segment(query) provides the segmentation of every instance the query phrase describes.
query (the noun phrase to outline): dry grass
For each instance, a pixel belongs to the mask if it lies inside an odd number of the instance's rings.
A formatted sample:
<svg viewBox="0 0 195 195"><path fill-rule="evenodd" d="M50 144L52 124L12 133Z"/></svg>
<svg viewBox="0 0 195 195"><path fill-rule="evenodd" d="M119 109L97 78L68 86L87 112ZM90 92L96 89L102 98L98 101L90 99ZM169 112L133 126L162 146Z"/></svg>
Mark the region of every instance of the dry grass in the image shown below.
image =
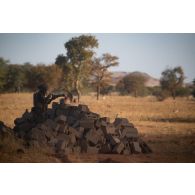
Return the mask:
<svg viewBox="0 0 195 195"><path fill-rule="evenodd" d="M154 97L140 98L136 98L125 96L107 96L104 100L96 101L95 97L85 96L81 100L81 104L87 104L91 111L99 113L102 116L109 116L113 121L116 116L128 118L138 129L141 136L147 141L154 151L156 153L146 156L142 155L133 157L111 156L99 155L95 157L85 155L77 157L69 155L70 161L79 162L92 162L103 161L110 158L115 160L112 161L123 162L195 162L195 101L184 98L177 99L176 101L169 99L163 102L157 102ZM25 110L26 109L30 109L32 105L32 94L27 93L23 94L4 94L0 96L0 120L5 122L6 125L13 127L14 125L13 121L16 117L20 117Z"/></svg>

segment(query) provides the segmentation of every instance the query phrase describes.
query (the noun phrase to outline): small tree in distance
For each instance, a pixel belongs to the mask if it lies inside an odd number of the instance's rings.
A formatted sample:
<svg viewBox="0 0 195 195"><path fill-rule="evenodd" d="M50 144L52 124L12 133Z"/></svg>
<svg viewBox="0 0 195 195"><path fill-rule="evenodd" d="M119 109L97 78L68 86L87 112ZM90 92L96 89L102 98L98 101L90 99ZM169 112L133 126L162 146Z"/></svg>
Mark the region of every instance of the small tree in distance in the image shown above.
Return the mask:
<svg viewBox="0 0 195 195"><path fill-rule="evenodd" d="M111 81L111 74L108 70L108 68L115 66L116 66L120 63L118 63L118 58L119 57L115 56L110 55L112 54L106 53L102 55L103 56L99 58L95 58L93 62L92 71L92 82L96 87L97 96L97 100L99 100L99 99L101 88L102 87L109 84Z"/></svg>
<svg viewBox="0 0 195 195"><path fill-rule="evenodd" d="M180 67L176 67L172 69L170 68L171 69L166 69L166 70L162 72L162 76L160 80L161 87L163 91L166 91L170 93L170 94L173 98L174 100L176 97L176 90L181 87L182 87L183 83L185 76L184 78L184 73L182 67L178 66Z"/></svg>
<svg viewBox="0 0 195 195"><path fill-rule="evenodd" d="M127 93L128 94L133 94L134 97L138 97L137 96L142 94L142 93L145 89L145 83L146 79L143 75L133 74L135 73L131 73L126 76L120 81L119 82L117 86L117 87L123 94Z"/></svg>

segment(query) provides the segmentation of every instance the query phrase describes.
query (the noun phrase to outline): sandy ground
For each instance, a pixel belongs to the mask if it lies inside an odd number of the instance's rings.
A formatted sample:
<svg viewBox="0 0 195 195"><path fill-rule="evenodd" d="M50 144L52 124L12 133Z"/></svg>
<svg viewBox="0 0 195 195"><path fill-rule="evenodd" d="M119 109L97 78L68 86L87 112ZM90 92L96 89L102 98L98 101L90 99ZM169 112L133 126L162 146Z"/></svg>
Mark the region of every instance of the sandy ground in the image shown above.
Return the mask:
<svg viewBox="0 0 195 195"><path fill-rule="evenodd" d="M153 153L145 155L144 154L132 155L129 156L112 154L102 154L92 155L84 154L76 155L72 154L67 156L61 155L56 156L49 151L43 151L25 150L26 153L18 154L15 149L21 145L13 145L12 149L8 150L0 149L0 162L126 162L195 162L195 101L184 98L179 98L175 101L169 99L163 102L157 102L154 97L140 98L135 98L124 96L109 96L97 102L95 98L96 97L84 96L81 101L82 104L87 104L91 111L99 113L102 116L109 116L113 121L116 116L121 117L125 117L136 126L142 139L146 141L153 151ZM13 127L14 123L13 122L15 118L20 116L26 109L30 109L32 105L32 94L5 94L0 96L0 120L5 122L6 125Z"/></svg>

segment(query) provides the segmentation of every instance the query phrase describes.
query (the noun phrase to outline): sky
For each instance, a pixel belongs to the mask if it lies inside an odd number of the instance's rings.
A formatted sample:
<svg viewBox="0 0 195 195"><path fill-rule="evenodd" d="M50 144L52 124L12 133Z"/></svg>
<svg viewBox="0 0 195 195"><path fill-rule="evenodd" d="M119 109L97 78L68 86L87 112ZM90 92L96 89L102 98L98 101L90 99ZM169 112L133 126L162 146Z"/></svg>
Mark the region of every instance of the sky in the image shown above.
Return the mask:
<svg viewBox="0 0 195 195"><path fill-rule="evenodd" d="M156 78L160 78L161 72L167 68L172 68L178 66L182 66L186 77L186 82L191 82L195 77L195 34L151 34L143 33L139 34L125 33L120 34L116 33L103 33L99 34L92 34L98 39L99 45L98 49L95 50L97 56L101 56L104 53L110 53L119 57L119 66L111 69L113 71L122 71L129 72L138 71L145 72ZM42 33L32 34L28 33L22 34L4 34L0 33L0 57L10 60L10 62L14 64L18 63L22 64L28 62L35 64L41 63L50 64L54 63L58 54L65 54L66 52L63 44L72 38L81 34L67 33L52 34L46 33Z"/></svg>

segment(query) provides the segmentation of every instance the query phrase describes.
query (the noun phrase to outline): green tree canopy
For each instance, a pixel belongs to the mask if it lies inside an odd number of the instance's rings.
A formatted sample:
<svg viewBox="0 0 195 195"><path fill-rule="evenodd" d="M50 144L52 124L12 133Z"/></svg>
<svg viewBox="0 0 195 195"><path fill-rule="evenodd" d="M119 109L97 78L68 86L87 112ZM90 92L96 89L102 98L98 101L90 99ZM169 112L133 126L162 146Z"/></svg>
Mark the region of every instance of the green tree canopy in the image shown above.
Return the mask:
<svg viewBox="0 0 195 195"><path fill-rule="evenodd" d="M92 62L92 58L94 54L95 53L93 49L98 47L98 43L97 39L93 36L89 35L82 35L78 37L74 37L64 44L66 51L66 56L62 55L58 55L56 59L56 64L62 68L65 74L65 78L66 84L67 84L74 89L78 96L78 102L80 98L80 91L79 89L82 85L82 81L88 78L91 70Z"/></svg>
<svg viewBox="0 0 195 195"><path fill-rule="evenodd" d="M117 85L117 89L123 93L133 94L136 98L139 95L141 95L143 90L145 90L145 86L144 85L146 80L144 76L140 75L136 75L136 74L131 73L129 74L122 79Z"/></svg>
<svg viewBox="0 0 195 195"><path fill-rule="evenodd" d="M178 66L180 67L176 67L172 69L173 68L166 69L166 70L162 72L162 76L160 80L160 85L161 83L162 90L169 92L173 98L174 100L176 96L176 90L181 87L182 87L184 79L185 79L184 74L182 67Z"/></svg>
<svg viewBox="0 0 195 195"><path fill-rule="evenodd" d="M0 91L1 93L4 89L4 86L6 82L6 76L7 66L9 62L10 61L6 60L5 59L0 57Z"/></svg>

